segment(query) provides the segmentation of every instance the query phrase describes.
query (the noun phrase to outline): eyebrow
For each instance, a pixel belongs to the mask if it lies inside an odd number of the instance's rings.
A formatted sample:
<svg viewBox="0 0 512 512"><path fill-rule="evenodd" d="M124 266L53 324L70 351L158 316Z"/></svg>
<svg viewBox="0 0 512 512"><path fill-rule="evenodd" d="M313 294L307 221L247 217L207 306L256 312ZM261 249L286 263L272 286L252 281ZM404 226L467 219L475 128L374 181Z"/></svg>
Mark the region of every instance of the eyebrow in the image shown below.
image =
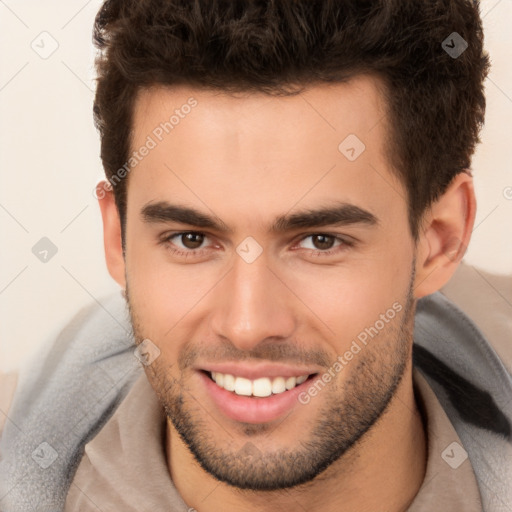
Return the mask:
<svg viewBox="0 0 512 512"><path fill-rule="evenodd" d="M278 234L298 229L317 228L328 226L337 226L360 225L375 226L379 223L377 217L370 212L355 205L344 203L340 203L331 207L323 207L316 209L309 209L277 217L270 228L270 232ZM141 211L142 220L146 223L175 222L189 225L201 229L209 229L224 233L232 234L233 230L215 215L209 215L189 207L169 203L165 201L161 201L154 203L150 203L144 206Z"/></svg>

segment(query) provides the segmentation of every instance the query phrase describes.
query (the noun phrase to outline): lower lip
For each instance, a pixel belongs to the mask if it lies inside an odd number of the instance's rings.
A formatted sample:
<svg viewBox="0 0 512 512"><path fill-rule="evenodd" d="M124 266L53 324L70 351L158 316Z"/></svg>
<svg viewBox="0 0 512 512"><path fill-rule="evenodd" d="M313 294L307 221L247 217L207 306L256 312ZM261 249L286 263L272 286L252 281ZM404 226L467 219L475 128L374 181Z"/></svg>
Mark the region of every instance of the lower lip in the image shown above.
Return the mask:
<svg viewBox="0 0 512 512"><path fill-rule="evenodd" d="M240 422L256 424L270 422L278 419L285 414L290 412L296 406L301 405L298 400L298 396L309 384L309 379L292 389L284 392L266 397L254 397L242 396L219 387L208 375L203 372L199 372L201 378L205 386L207 392L217 407L224 415L233 420Z"/></svg>

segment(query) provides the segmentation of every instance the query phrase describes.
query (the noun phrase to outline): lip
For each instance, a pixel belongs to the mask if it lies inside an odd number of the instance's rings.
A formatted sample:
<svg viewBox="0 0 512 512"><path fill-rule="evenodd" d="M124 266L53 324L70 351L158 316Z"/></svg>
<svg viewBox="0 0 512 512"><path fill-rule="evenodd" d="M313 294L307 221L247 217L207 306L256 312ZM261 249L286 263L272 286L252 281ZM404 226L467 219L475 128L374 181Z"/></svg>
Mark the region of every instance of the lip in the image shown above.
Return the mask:
<svg viewBox="0 0 512 512"><path fill-rule="evenodd" d="M309 379L292 389L279 394L271 395L268 397L255 397L241 396L220 387L212 380L208 374L203 371L197 371L199 376L207 394L222 414L231 419L238 422L257 424L270 422L278 419L284 415L291 412L295 407L301 406L297 396L309 386ZM236 376L242 376L238 370ZM282 373L275 376L284 376ZM296 375L305 375L306 373L299 374Z"/></svg>
<svg viewBox="0 0 512 512"><path fill-rule="evenodd" d="M225 374L230 374L236 377L241 377L253 380L266 377L272 379L278 377L296 377L304 375L311 375L322 371L317 368L306 367L275 364L269 363L253 364L249 365L241 363L220 363L218 364L211 364L196 368L196 370L202 370L208 372L219 372Z"/></svg>

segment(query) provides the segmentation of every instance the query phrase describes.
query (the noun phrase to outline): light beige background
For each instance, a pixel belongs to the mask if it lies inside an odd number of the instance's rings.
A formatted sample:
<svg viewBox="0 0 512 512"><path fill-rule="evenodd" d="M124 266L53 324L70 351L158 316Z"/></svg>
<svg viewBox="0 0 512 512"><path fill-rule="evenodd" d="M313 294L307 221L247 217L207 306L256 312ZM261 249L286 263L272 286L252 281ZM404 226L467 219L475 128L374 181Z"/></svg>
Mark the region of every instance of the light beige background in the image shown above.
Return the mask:
<svg viewBox="0 0 512 512"><path fill-rule="evenodd" d="M95 184L102 176L98 137L92 123L93 79L91 29L100 1L0 0L0 228L2 242L0 254L0 372L17 368L47 340L53 336L80 307L92 301L101 301L105 294L118 289L109 276L104 265L100 216L92 191ZM466 262L494 273L512 275L512 167L510 153L512 142L512 30L512 2L508 0L485 0L481 2L487 45L494 66L486 85L488 102L487 119L480 146L473 162L478 204L478 214L472 242L466 255ZM58 247L58 252L47 264L38 261L31 249L42 237L47 237ZM47 58L41 58L35 50L43 53L58 43L56 51Z"/></svg>

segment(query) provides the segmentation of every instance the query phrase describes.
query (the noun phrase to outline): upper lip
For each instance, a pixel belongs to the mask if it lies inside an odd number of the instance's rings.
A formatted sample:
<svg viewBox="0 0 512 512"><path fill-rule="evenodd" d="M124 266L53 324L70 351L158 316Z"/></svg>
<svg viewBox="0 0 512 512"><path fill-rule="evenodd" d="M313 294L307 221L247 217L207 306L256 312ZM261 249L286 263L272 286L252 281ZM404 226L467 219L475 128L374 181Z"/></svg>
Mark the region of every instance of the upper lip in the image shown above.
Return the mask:
<svg viewBox="0 0 512 512"><path fill-rule="evenodd" d="M208 372L219 372L225 374L230 374L236 377L242 377L250 380L254 380L259 378L294 377L319 373L319 370L314 368L301 366L293 366L281 364L269 363L258 363L254 364L240 363L217 363L207 364L196 369Z"/></svg>

